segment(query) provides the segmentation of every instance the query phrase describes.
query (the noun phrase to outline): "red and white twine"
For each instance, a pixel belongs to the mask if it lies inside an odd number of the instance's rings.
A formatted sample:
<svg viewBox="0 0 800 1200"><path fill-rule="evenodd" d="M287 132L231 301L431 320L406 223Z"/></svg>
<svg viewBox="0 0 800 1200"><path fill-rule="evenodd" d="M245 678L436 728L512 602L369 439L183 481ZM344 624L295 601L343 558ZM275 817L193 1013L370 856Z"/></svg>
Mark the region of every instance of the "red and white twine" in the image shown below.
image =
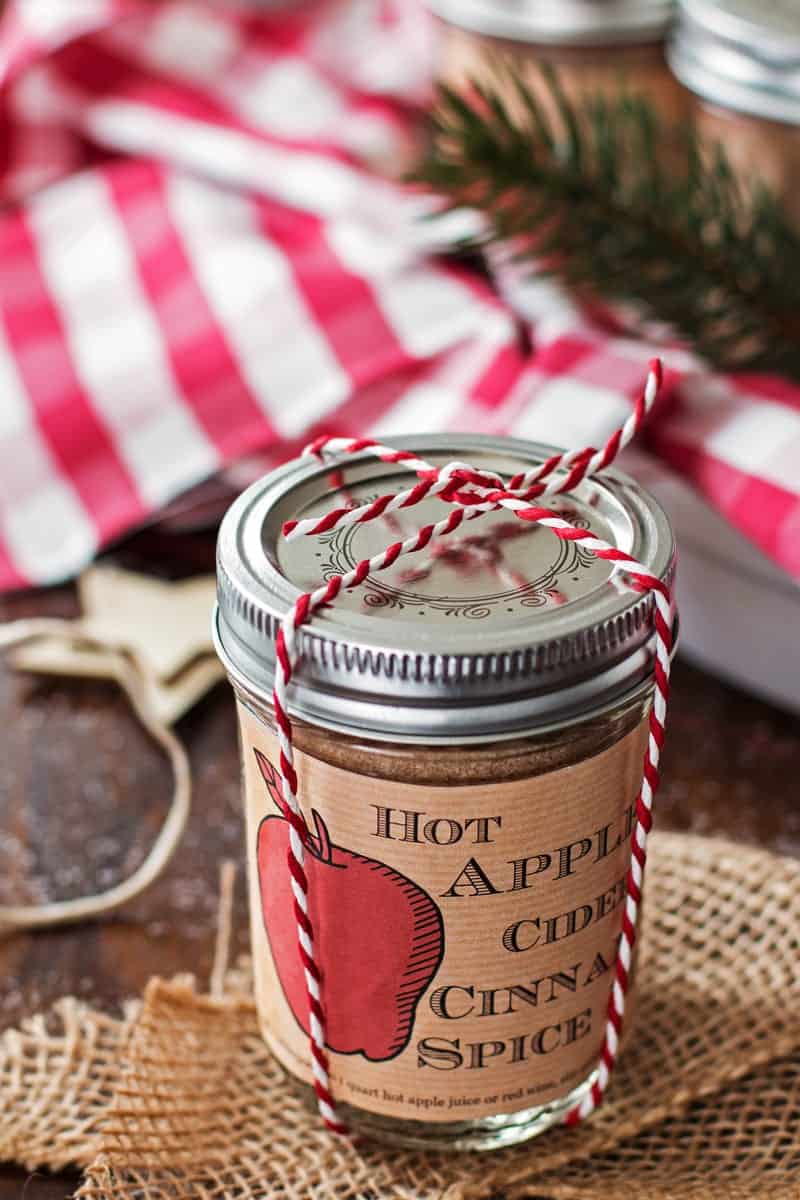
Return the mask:
<svg viewBox="0 0 800 1200"><path fill-rule="evenodd" d="M647 838L652 824L652 807L659 780L658 765L664 738L669 682L673 613L669 586L629 555L585 529L576 528L552 509L532 505L532 501L567 493L584 480L606 469L636 434L656 400L661 381L661 364L654 360L632 414L599 451L591 447L555 455L539 467L508 480L458 461L438 468L410 453L366 439L319 438L303 452L323 460L335 457L339 471L347 458L368 455L415 473L418 481L406 491L384 495L362 506L335 509L321 518L287 522L282 531L288 539L321 534L333 529L371 521L435 496L452 506L447 516L409 536L300 597L284 618L276 640L276 667L273 698L280 745L280 770L291 835L288 855L300 954L304 968L310 1015L310 1043L314 1082L320 1114L328 1129L346 1135L332 1095L326 1042L322 981L315 953L314 931L308 909L308 882L304 862L309 833L298 802L291 721L288 714L287 693L298 659L298 632L321 609L334 604L341 592L362 586L370 575L388 568L401 557L415 553L485 513L508 508L518 519L546 527L562 540L579 542L592 555L611 562L631 589L654 594L655 690L649 720L649 736L631 840L631 863L626 882L626 896L602 1050L593 1084L583 1101L564 1116L569 1125L582 1121L601 1103L616 1060L623 1019L644 876Z"/></svg>

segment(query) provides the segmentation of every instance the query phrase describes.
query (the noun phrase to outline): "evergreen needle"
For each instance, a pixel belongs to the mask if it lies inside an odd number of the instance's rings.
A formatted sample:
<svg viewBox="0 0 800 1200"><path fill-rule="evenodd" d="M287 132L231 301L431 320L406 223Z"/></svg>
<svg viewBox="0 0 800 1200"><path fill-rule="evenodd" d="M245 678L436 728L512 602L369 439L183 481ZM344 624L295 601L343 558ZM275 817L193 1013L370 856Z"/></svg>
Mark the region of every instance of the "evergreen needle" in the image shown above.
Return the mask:
<svg viewBox="0 0 800 1200"><path fill-rule="evenodd" d="M432 123L428 152L415 177L439 193L446 208L475 207L485 216L485 229L467 248L482 248L494 242L511 243L516 257L529 261L533 272L555 275L576 291L634 304L643 317L663 323L700 355L720 368L776 371L800 379L800 237L773 194L759 184L746 186L734 173L722 149L703 147L694 128L666 129L647 100L623 91L615 98L596 96L574 101L566 96L554 69L541 66L542 87L534 89L509 67L498 64L492 83L472 82L464 93L441 85Z"/></svg>

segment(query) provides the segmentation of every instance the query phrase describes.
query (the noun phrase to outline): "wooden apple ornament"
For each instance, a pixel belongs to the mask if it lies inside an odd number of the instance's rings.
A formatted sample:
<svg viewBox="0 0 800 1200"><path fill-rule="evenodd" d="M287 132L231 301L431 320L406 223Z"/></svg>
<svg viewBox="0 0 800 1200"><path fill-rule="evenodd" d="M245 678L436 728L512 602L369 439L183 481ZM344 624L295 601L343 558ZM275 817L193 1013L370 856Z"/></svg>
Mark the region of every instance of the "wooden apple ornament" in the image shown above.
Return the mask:
<svg viewBox="0 0 800 1200"><path fill-rule="evenodd" d="M310 834L306 849L309 913L314 930L326 1024L326 1043L333 1052L362 1055L374 1062L397 1056L409 1042L418 1003L440 965L445 948L442 917L434 900L418 885L388 865L332 843L325 822L316 810L311 810L316 834ZM283 815L271 814L260 822L257 841L258 873L263 919L278 977L292 1013L306 1034L309 1030L306 985L299 952L288 868L289 824ZM272 800L284 812L280 775L265 756L256 750L258 765Z"/></svg>

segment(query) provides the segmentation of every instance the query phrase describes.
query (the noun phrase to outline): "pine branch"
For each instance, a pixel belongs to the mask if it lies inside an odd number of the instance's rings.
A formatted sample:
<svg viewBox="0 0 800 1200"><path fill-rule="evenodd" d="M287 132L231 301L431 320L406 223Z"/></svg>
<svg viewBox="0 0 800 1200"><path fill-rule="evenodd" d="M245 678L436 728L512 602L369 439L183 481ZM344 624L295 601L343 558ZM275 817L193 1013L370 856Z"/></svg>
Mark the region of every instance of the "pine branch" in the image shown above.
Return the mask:
<svg viewBox="0 0 800 1200"><path fill-rule="evenodd" d="M469 97L442 86L434 114L429 151L416 177L441 195L446 208L477 207L486 217L486 229L468 248L480 248L496 241L511 243L518 258L529 261L534 271L557 276L580 293L636 303L643 316L663 322L710 363L728 369L771 370L800 378L800 238L773 195L761 186L748 188L735 175L722 150L703 149L693 128L666 132L648 101L628 93L609 100L599 95L576 103L566 97L556 73L545 65L540 70L549 93L544 101L518 76L498 63L495 84L470 83Z"/></svg>

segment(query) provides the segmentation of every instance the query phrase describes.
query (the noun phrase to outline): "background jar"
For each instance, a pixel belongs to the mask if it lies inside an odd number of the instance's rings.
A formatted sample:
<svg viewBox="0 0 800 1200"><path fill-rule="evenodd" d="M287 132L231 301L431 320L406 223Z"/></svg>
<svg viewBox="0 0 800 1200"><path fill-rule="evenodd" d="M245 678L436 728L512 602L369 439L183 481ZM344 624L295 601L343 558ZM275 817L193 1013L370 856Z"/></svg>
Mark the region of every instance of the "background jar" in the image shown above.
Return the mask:
<svg viewBox="0 0 800 1200"><path fill-rule="evenodd" d="M800 221L800 5L794 0L771 0L770 4L751 0L681 0L678 20L668 53L671 68L686 90L701 138L710 148L720 143L745 185L765 184L775 190L791 218Z"/></svg>
<svg viewBox="0 0 800 1200"><path fill-rule="evenodd" d="M665 41L674 12L674 0L521 0L517 4L502 0L428 0L443 26L440 75L445 82L461 87L470 79L494 78L494 63L507 63L541 95L547 95L536 66L542 61L556 66L567 94L574 98L588 93L615 96L623 89L648 97L666 122L678 121L687 106L686 98L669 71L665 58Z"/></svg>
<svg viewBox="0 0 800 1200"><path fill-rule="evenodd" d="M301 799L308 824L327 831L313 850L309 897L354 866L427 893L423 925L429 930L437 906L442 933L438 958L422 981L405 1041L389 1053L341 1042L334 1013L341 1000L356 1008L375 993L354 1029L369 1028L380 999L378 951L356 959L341 942L323 966L334 1094L351 1129L401 1145L485 1149L521 1141L558 1120L590 1087L600 1045L611 974L597 966L594 948L612 962L622 908L615 902L629 862L628 825L640 778L652 684L651 600L614 582L607 567L577 547L495 512L415 560L403 560L323 615L302 633L302 662L288 699L295 723ZM248 490L231 508L220 531L217 645L236 691L243 753L256 991L264 1037L291 1076L309 1080L307 1042L281 962L281 942L264 889L286 879L285 853L262 858L262 829L271 837L282 823L268 796L276 742L271 702L276 624L300 593L399 537L442 513L436 499L391 519L288 543L277 536L285 520L325 513L344 499L329 469L307 458L288 465ZM608 473L561 502L565 514L634 554L663 579L671 575L674 542L659 507L620 473ZM411 449L441 465L456 457L509 476L542 460L550 451L527 443L462 436L408 439ZM534 903L569 928L569 895L587 922L603 907L596 928L574 928L566 955L560 944L529 957ZM399 468L364 457L347 469L347 497L362 501L408 484ZM549 971L547 954L582 966L579 1002L570 990L538 1004L533 975ZM344 910L316 913L321 940L327 923L350 932L365 925L364 909L339 892ZM567 1043L552 1060L532 1062L530 1030ZM578 853L588 873L576 891L568 859ZM424 941L409 950L416 971L428 952ZM512 1011L510 985L533 998ZM366 925L382 927L380 908L369 905ZM521 1087L493 1085L508 1070ZM519 916L526 936L506 938ZM455 1057L458 1046L459 1071L439 1069ZM290 923L284 953L296 951ZM541 888L526 875L540 867ZM281 902L291 918L291 896Z"/></svg>

